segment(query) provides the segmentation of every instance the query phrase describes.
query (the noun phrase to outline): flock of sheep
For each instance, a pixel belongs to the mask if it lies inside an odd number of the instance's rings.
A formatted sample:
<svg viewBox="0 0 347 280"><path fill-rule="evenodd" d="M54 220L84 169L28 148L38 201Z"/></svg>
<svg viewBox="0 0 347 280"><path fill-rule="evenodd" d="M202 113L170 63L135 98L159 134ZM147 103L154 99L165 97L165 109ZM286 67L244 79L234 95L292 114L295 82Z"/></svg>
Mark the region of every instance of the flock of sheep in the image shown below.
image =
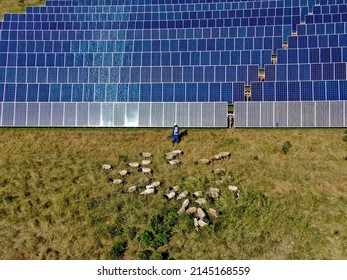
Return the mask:
<svg viewBox="0 0 347 280"><path fill-rule="evenodd" d="M169 201L172 200L183 200L181 207L177 213L181 215L186 214L194 217L194 226L197 231L201 228L209 224L209 218L216 218L220 215L219 211L212 208L204 209L208 201L204 198L204 194L201 190L195 191L190 197L190 193L186 190L180 191L179 186L170 187L167 193L162 196ZM151 163L152 154L148 152L143 152L139 154L144 158L141 162L141 164L137 162L129 162L127 165L131 168L145 174L153 174L153 170L149 166ZM162 182L158 181L154 181L144 187L132 186L121 192L126 193L132 193L139 192L140 195L155 195L158 191L158 187L162 185ZM178 159L183 155L183 151L179 150L175 150L164 154L167 163L173 166L180 166L182 162ZM230 152L220 152L212 157L211 159L203 158L196 160L194 164L210 164L212 161L228 159L230 158ZM118 173L121 177L116 179L110 177L110 181L114 184L122 185L125 183L124 178L131 173L127 170L120 170ZM220 189L216 187L210 187L207 194L212 201L218 200L221 194ZM226 189L233 193L235 201L239 196L239 192L238 187L230 185ZM224 168L213 169L212 172L217 175L222 175L226 172ZM114 166L104 163L101 168L106 171L112 170Z"/></svg>

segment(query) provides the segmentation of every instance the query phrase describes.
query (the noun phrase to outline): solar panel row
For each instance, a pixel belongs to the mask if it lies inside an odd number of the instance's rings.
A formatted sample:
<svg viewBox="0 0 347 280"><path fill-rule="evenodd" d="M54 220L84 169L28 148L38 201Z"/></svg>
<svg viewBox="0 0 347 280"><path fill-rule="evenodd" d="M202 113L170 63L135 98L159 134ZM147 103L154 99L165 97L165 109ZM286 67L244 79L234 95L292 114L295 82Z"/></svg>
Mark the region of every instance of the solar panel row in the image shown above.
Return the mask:
<svg viewBox="0 0 347 280"><path fill-rule="evenodd" d="M347 102L321 101L316 102L249 102L245 103L235 102L235 114L238 116L235 120L235 127L347 127Z"/></svg>
<svg viewBox="0 0 347 280"><path fill-rule="evenodd" d="M90 103L53 103L29 102L27 103L0 103L0 126L39 127L58 126L75 127L101 127L170 127L176 121L181 125L187 127L226 127L227 123L226 115L227 111L226 103L130 103L113 103L109 102L101 103L96 102Z"/></svg>

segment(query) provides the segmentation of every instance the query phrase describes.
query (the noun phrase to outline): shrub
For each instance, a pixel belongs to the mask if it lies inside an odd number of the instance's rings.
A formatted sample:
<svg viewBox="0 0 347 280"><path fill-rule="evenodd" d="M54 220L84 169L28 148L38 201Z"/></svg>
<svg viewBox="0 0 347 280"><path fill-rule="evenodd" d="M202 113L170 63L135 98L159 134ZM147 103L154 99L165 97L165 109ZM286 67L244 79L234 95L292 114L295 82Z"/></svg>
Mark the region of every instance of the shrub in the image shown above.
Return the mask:
<svg viewBox="0 0 347 280"><path fill-rule="evenodd" d="M162 253L158 252L154 252L150 258L150 260L162 260L164 259Z"/></svg>
<svg viewBox="0 0 347 280"><path fill-rule="evenodd" d="M343 142L347 142L347 134L345 137L344 135Z"/></svg>
<svg viewBox="0 0 347 280"><path fill-rule="evenodd" d="M120 155L119 154L118 159L120 162L126 162L124 163L128 162L128 157L125 155Z"/></svg>
<svg viewBox="0 0 347 280"><path fill-rule="evenodd" d="M138 256L140 260L150 260L152 255L152 251L150 250L143 250L142 252L141 250Z"/></svg>
<svg viewBox="0 0 347 280"><path fill-rule="evenodd" d="M155 250L156 249L168 243L169 242L170 234L171 233L161 232L157 234L156 234L155 238L152 243L152 246Z"/></svg>
<svg viewBox="0 0 347 280"><path fill-rule="evenodd" d="M292 146L292 144L288 141L286 141L282 146L282 151L286 156Z"/></svg>
<svg viewBox="0 0 347 280"><path fill-rule="evenodd" d="M253 156L253 160L259 160L259 156L258 155L254 155L256 156Z"/></svg>
<svg viewBox="0 0 347 280"><path fill-rule="evenodd" d="M153 243L154 237L154 236L152 232L148 230L146 230L141 234L140 238L140 242L145 244L146 245L151 245L152 241Z"/></svg>
<svg viewBox="0 0 347 280"><path fill-rule="evenodd" d="M112 247L110 253L110 259L117 260L121 260L123 257L126 250L127 244L127 242L123 241L116 241Z"/></svg>

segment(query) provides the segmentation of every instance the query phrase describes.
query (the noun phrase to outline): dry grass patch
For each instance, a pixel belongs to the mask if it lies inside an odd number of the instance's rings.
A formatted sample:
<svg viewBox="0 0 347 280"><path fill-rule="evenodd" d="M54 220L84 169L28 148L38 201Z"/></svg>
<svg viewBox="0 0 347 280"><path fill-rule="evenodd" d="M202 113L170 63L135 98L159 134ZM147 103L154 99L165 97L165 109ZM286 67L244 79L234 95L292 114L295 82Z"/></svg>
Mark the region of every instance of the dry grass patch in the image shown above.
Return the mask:
<svg viewBox="0 0 347 280"><path fill-rule="evenodd" d="M347 150L346 143L342 141L345 132L340 129L319 130L309 129L267 129L257 130L235 129L228 130L202 129L189 129L188 134L178 146L172 147L168 129L0 129L0 227L0 259L108 259L113 258L136 259L146 258L195 259L345 259L347 255L347 225L345 210L347 205L346 180L347 161L343 158ZM215 219L209 218L209 225L197 232L194 228L192 217L182 216L164 228L153 228L153 219L160 217L165 220L170 212L176 213L183 201L167 201L162 197L173 185L180 185L180 191L204 190L207 201L205 210L211 207L221 212L221 216ZM153 175L145 175L127 166L128 161L142 161L141 151L151 151ZM163 182L156 196L142 196L137 193L127 194L121 192L132 185L143 186L157 180ZM231 160L215 161L210 166L193 164L197 158L211 157L222 150L231 152ZM181 167L174 167L165 162L164 153L177 148L184 150ZM132 173L125 178L125 184L119 186L111 183L108 177L119 178L118 170L127 169ZM217 186L222 190L220 199L214 202L206 194L209 188ZM226 188L228 184L237 185L240 189L240 198L237 204L233 196ZM211 173L215 168L226 168L226 174L222 176ZM113 171L105 171L100 167L104 162L114 165ZM286 155L282 151L282 146L288 140L292 146ZM143 242L145 230L154 235L147 242ZM222 183L215 182L222 179Z"/></svg>

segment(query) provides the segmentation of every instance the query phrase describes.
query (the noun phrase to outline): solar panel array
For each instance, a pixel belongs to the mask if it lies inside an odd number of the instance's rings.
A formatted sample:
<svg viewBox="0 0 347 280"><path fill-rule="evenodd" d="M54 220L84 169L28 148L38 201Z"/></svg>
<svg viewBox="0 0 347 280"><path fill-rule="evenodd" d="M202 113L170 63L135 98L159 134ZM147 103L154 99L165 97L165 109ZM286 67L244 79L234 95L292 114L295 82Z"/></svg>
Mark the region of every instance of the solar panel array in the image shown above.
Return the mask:
<svg viewBox="0 0 347 280"><path fill-rule="evenodd" d="M252 101L288 101L347 100L347 0L267 0L263 1L225 0L47 0L45 7L27 7L25 14L5 14L0 26L0 102L6 107L5 103L53 103L86 103L199 102L226 102L231 105L236 101L244 101L247 93Z"/></svg>
<svg viewBox="0 0 347 280"><path fill-rule="evenodd" d="M1 126L12 127L48 127L52 126L57 127L161 127L170 127L174 122L178 122L181 126L188 127L227 127L227 107L226 103L220 102L217 103L211 102L206 103L196 102L191 103L187 102L182 103L174 102L128 102L124 103L96 102L6 102L0 104L0 122Z"/></svg>
<svg viewBox="0 0 347 280"><path fill-rule="evenodd" d="M235 102L235 127L247 127L251 128L258 127L340 127L347 127L347 101L303 101L283 102Z"/></svg>

